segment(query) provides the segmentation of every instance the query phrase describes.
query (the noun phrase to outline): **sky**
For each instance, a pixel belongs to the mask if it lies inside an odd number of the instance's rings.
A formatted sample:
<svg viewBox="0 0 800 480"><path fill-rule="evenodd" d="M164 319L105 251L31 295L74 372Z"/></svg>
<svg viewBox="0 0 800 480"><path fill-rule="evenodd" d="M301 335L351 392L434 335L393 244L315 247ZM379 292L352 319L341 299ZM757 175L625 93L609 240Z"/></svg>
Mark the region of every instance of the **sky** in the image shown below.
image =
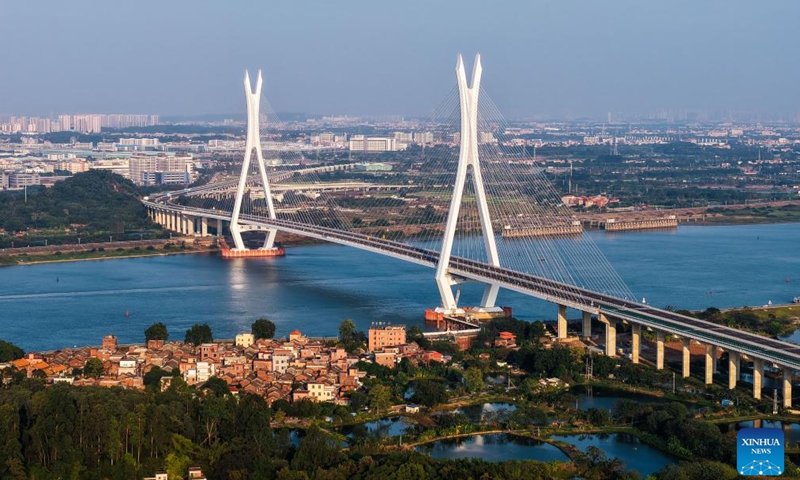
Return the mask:
<svg viewBox="0 0 800 480"><path fill-rule="evenodd" d="M482 55L484 88L507 118L562 117L640 115L663 109L752 112L771 115L800 116L800 3L796 0L657 0L406 0L402 1L332 0L140 0L123 2L103 0L0 0L0 114L41 115L64 113L147 113L181 115L244 113L243 70L263 69L266 95L276 111L324 114L428 116L453 88L456 54L463 53L469 67L476 52Z"/></svg>

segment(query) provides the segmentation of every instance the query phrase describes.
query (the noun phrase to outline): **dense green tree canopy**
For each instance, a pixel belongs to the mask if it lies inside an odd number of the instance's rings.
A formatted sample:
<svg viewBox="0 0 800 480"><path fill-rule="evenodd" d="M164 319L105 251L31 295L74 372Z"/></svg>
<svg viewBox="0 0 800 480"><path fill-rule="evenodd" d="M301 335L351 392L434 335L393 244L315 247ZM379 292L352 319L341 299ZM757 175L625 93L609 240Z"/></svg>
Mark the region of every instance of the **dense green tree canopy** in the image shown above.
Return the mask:
<svg viewBox="0 0 800 480"><path fill-rule="evenodd" d="M186 343L190 343L197 346L203 343L208 343L213 341L213 336L212 331L208 324L204 323L205 324L194 324L190 329L186 331L185 340Z"/></svg>
<svg viewBox="0 0 800 480"><path fill-rule="evenodd" d="M155 340L161 340L166 341L168 338L168 330L166 325L162 322L158 322L153 324L145 330L145 337L146 341Z"/></svg>
<svg viewBox="0 0 800 480"><path fill-rule="evenodd" d="M133 183L119 175L103 170L90 170L54 184L53 188L29 189L27 202L19 192L0 192L0 205L3 205L3 215L0 215L0 228L10 231L26 230L28 228L56 228L67 227L73 224L85 225L86 230L93 232L102 231L106 232L136 229L151 229L156 227L148 218L146 209L139 199L139 192Z"/></svg>
<svg viewBox="0 0 800 480"><path fill-rule="evenodd" d="M103 374L104 368L102 361L95 357L92 357L86 361L83 372L86 377L95 378L99 377Z"/></svg>
<svg viewBox="0 0 800 480"><path fill-rule="evenodd" d="M260 318L251 325L251 331L255 338L256 339L273 339L276 331L276 326L271 320L264 318Z"/></svg>
<svg viewBox="0 0 800 480"><path fill-rule="evenodd" d="M0 339L0 362L6 362L17 359L23 357L25 353L23 350L12 343Z"/></svg>

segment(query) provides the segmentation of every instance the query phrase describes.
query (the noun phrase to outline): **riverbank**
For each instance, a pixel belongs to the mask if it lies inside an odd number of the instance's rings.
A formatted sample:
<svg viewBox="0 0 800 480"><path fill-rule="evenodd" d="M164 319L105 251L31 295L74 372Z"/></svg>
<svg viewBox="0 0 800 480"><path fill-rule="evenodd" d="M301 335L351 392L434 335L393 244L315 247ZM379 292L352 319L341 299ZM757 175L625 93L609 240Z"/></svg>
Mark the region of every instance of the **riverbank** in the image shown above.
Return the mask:
<svg viewBox="0 0 800 480"><path fill-rule="evenodd" d="M0 266L8 266L31 265L51 263L78 262L89 260L100 260L124 258L135 258L184 254L205 253L217 251L217 247L211 241L189 237L185 238L97 243L90 244L40 247L5 249L0 252Z"/></svg>
<svg viewBox="0 0 800 480"><path fill-rule="evenodd" d="M654 209L631 211L620 211L597 213L584 213L578 215L578 219L582 221L585 227L590 229L612 218L618 221L656 220L674 217L680 225L714 226L795 223L800 223L800 200L786 200L788 201L769 202L750 204L721 205L705 207Z"/></svg>

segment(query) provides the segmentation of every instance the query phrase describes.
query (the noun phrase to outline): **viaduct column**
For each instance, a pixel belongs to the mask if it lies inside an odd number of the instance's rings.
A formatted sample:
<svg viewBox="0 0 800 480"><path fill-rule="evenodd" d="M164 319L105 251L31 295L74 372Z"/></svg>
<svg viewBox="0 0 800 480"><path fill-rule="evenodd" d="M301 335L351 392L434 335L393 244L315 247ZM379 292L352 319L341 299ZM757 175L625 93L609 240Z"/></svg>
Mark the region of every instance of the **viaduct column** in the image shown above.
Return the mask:
<svg viewBox="0 0 800 480"><path fill-rule="evenodd" d="M656 370L664 370L664 342L665 336L664 332L660 331L656 331Z"/></svg>
<svg viewBox="0 0 800 480"><path fill-rule="evenodd" d="M717 354L719 349L715 346L712 346L712 353L713 373L715 374L719 373L718 365L718 361Z"/></svg>
<svg viewBox="0 0 800 480"><path fill-rule="evenodd" d="M634 364L639 364L640 351L641 324L632 324L632 350L631 359Z"/></svg>
<svg viewBox="0 0 800 480"><path fill-rule="evenodd" d="M200 233L202 237L204 237L208 236L208 218L206 217L201 217L201 231Z"/></svg>
<svg viewBox="0 0 800 480"><path fill-rule="evenodd" d="M713 376L715 369L715 359L716 350L714 346L706 344L705 349L705 384L709 385L713 384Z"/></svg>
<svg viewBox="0 0 800 480"><path fill-rule="evenodd" d="M792 404L792 380L793 372L791 369L784 367L783 370L783 408L791 408Z"/></svg>
<svg viewBox="0 0 800 480"><path fill-rule="evenodd" d="M735 389L739 376L739 369L740 353L738 352L729 351L729 389Z"/></svg>
<svg viewBox="0 0 800 480"><path fill-rule="evenodd" d="M559 339L563 339L567 338L567 307L564 305L558 305L557 322L557 336Z"/></svg>
<svg viewBox="0 0 800 480"><path fill-rule="evenodd" d="M753 395L756 400L760 400L762 396L762 386L764 371L764 360L755 358L753 362Z"/></svg>
<svg viewBox="0 0 800 480"><path fill-rule="evenodd" d="M223 233L223 222L221 219L217 219L216 226L217 224L217 237L221 237Z"/></svg>
<svg viewBox="0 0 800 480"><path fill-rule="evenodd" d="M585 339L591 337L591 312L582 312L582 334Z"/></svg>
<svg viewBox="0 0 800 480"><path fill-rule="evenodd" d="M611 319L601 312L599 315L599 321L605 325L605 355L611 357L616 357L616 330L615 321Z"/></svg>
<svg viewBox="0 0 800 480"><path fill-rule="evenodd" d="M683 370L682 374L683 378L688 378L690 375L690 363L691 359L690 350L691 340L688 338L683 338L682 343L682 364Z"/></svg>

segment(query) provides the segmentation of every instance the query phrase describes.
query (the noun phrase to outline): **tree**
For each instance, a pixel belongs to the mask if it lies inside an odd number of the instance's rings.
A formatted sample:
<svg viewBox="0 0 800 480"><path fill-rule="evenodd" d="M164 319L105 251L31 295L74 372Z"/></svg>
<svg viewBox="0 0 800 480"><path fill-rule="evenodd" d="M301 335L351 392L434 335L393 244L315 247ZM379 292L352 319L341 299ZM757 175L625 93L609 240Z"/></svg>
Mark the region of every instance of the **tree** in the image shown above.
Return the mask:
<svg viewBox="0 0 800 480"><path fill-rule="evenodd" d="M208 379L203 385L200 389L208 390L221 397L226 395L230 395L230 389L227 383L222 379L215 376Z"/></svg>
<svg viewBox="0 0 800 480"><path fill-rule="evenodd" d="M271 321L265 318L260 318L251 325L251 331L255 338L256 339L271 339L274 337L276 329L276 325Z"/></svg>
<svg viewBox="0 0 800 480"><path fill-rule="evenodd" d="M391 398L391 393L388 387L382 385L378 385L369 390L368 397L369 406L379 412L386 409L390 406Z"/></svg>
<svg viewBox="0 0 800 480"><path fill-rule="evenodd" d="M102 375L104 371L104 367L102 361L95 357L91 357L85 364L83 371L85 376L92 378L97 378Z"/></svg>
<svg viewBox="0 0 800 480"><path fill-rule="evenodd" d="M190 343L195 346L205 343L208 343L213 341L212 329L205 323L203 324L194 324L190 329L186 331L185 339L185 343Z"/></svg>
<svg viewBox="0 0 800 480"><path fill-rule="evenodd" d="M412 398L414 402L430 407L432 407L440 403L446 402L448 398L446 387L442 381L430 379L422 379L417 381L415 387L415 392Z"/></svg>
<svg viewBox="0 0 800 480"><path fill-rule="evenodd" d="M170 376L169 372L165 371L158 366L153 366L143 377L143 385L146 387L150 387L154 388L158 391L160 391L161 383L161 379L165 376Z"/></svg>
<svg viewBox="0 0 800 480"><path fill-rule="evenodd" d="M307 430L307 434L302 440L292 461L292 467L296 470L301 470L309 472L314 472L319 468L324 469L329 468L341 462L345 459L336 440L317 426L313 426Z"/></svg>
<svg viewBox="0 0 800 480"><path fill-rule="evenodd" d="M18 359L24 356L25 352L23 350L12 343L0 339L0 362L7 362Z"/></svg>
<svg viewBox="0 0 800 480"><path fill-rule="evenodd" d="M350 319L344 319L341 323L339 327L339 338L341 342L346 343L351 342L355 337L356 330L356 326L354 322Z"/></svg>
<svg viewBox="0 0 800 480"><path fill-rule="evenodd" d="M158 322L153 324L145 330L145 341L155 340L159 340L166 341L168 338L168 330L166 325L162 322Z"/></svg>
<svg viewBox="0 0 800 480"><path fill-rule="evenodd" d="M353 391L351 395L350 394L350 399L349 403L351 408L356 412L368 404L368 399L367 395L360 391Z"/></svg>
<svg viewBox="0 0 800 480"><path fill-rule="evenodd" d="M477 392L483 389L484 386L483 375L482 371L476 367L469 367L464 373L464 377L465 385L466 389L470 392Z"/></svg>
<svg viewBox="0 0 800 480"><path fill-rule="evenodd" d="M339 326L339 339L341 344L348 353L354 353L361 348L366 340L366 337L363 332L357 331L355 323L350 319L344 319Z"/></svg>

